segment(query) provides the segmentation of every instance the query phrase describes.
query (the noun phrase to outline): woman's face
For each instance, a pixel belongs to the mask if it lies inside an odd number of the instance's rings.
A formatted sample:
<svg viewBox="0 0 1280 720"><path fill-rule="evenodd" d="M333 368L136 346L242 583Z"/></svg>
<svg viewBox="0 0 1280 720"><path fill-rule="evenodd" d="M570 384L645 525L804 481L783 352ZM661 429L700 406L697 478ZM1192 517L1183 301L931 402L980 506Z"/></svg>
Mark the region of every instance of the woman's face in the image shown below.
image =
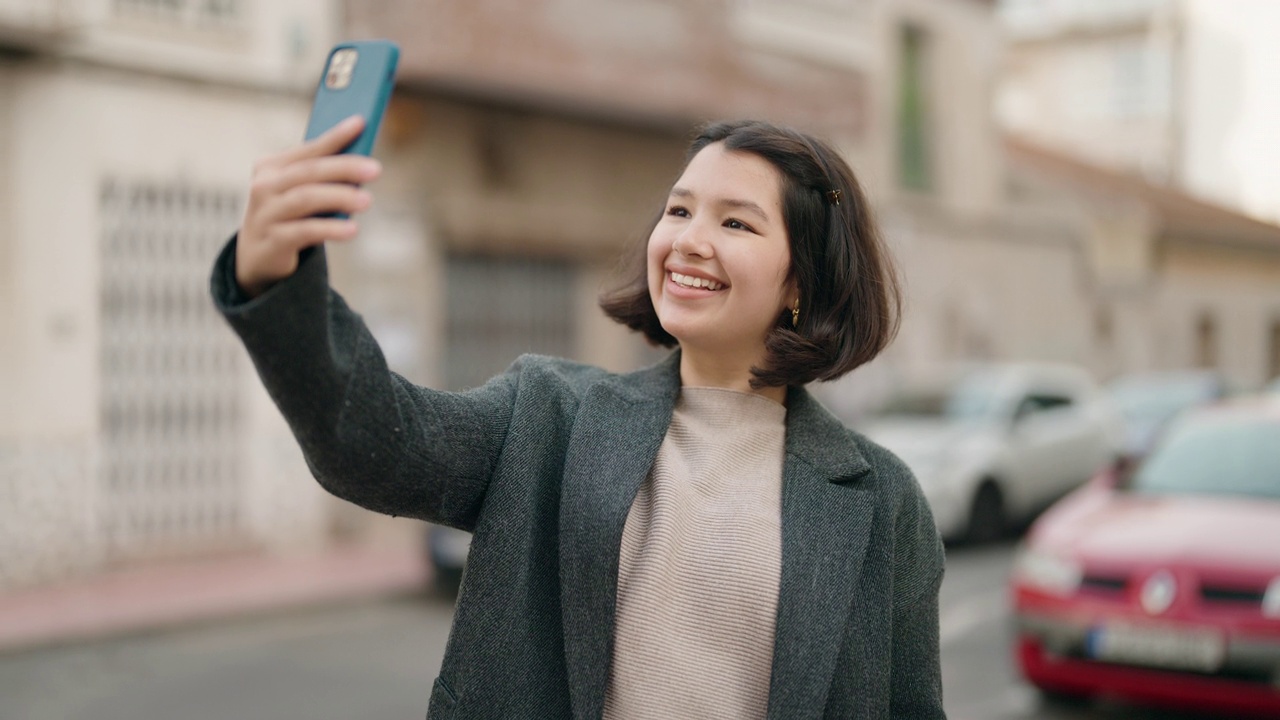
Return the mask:
<svg viewBox="0 0 1280 720"><path fill-rule="evenodd" d="M726 150L721 142L707 146L694 157L672 189L663 216L649 238L647 255L649 291L661 325L688 351L744 355L753 362L763 350L764 340L783 310L793 304L796 292L788 278L791 254L783 219L780 174L769 162L753 154Z"/></svg>

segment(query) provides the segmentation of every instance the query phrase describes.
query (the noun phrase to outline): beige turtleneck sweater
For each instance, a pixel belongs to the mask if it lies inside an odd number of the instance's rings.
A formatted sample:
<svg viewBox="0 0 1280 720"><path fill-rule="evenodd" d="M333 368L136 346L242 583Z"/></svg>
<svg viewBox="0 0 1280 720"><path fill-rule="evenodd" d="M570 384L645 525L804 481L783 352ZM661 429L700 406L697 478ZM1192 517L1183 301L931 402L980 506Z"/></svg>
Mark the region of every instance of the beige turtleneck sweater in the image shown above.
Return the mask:
<svg viewBox="0 0 1280 720"><path fill-rule="evenodd" d="M606 720L693 718L764 718L767 707L781 562L781 482L784 451L786 408L759 395L714 388L684 388L648 479L642 485L626 519L621 545L614 646L604 716Z"/></svg>

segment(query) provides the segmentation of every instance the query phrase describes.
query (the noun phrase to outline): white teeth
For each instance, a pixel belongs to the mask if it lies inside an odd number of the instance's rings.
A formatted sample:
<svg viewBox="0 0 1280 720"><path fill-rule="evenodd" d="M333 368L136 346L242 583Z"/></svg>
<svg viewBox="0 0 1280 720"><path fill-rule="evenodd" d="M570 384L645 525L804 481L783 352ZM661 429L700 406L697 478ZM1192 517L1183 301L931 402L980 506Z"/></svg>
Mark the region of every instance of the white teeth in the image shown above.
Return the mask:
<svg viewBox="0 0 1280 720"><path fill-rule="evenodd" d="M670 275L672 280L677 284L684 287L695 288L705 288L712 291L719 290L725 286L721 283L715 281L682 274L671 271Z"/></svg>

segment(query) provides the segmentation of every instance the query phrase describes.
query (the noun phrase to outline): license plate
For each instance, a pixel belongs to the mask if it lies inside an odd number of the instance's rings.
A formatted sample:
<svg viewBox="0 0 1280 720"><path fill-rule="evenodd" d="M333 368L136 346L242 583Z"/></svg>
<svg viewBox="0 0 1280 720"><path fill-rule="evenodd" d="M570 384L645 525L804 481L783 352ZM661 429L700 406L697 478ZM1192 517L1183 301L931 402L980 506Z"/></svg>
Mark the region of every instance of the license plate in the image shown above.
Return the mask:
<svg viewBox="0 0 1280 720"><path fill-rule="evenodd" d="M1213 630L1113 624L1096 628L1088 635L1087 650L1090 657L1104 661L1148 666L1171 669L1213 672L1221 666L1225 653L1225 642L1221 633Z"/></svg>

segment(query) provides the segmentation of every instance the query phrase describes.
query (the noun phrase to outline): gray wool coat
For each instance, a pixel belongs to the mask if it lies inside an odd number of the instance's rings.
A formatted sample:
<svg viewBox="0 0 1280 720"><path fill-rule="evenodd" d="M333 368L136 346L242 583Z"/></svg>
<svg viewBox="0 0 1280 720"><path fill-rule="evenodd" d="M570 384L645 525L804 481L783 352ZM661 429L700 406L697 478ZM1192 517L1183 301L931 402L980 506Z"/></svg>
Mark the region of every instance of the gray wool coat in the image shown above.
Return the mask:
<svg viewBox="0 0 1280 720"><path fill-rule="evenodd" d="M459 393L423 389L392 373L364 323L328 285L324 248L305 251L297 273L252 301L234 283L234 237L216 261L211 282L215 303L243 342L270 394L287 420L317 480L333 494L380 513L418 518L475 532L443 664L429 698L429 718L600 718L611 660L621 534L632 500L656 457L679 393L678 355L648 369L621 375L557 359L527 355L482 387ZM846 428L802 388L789 389L782 499L782 562L768 708L770 719L833 718L942 719L937 597L944 551L915 478L895 456Z"/></svg>

